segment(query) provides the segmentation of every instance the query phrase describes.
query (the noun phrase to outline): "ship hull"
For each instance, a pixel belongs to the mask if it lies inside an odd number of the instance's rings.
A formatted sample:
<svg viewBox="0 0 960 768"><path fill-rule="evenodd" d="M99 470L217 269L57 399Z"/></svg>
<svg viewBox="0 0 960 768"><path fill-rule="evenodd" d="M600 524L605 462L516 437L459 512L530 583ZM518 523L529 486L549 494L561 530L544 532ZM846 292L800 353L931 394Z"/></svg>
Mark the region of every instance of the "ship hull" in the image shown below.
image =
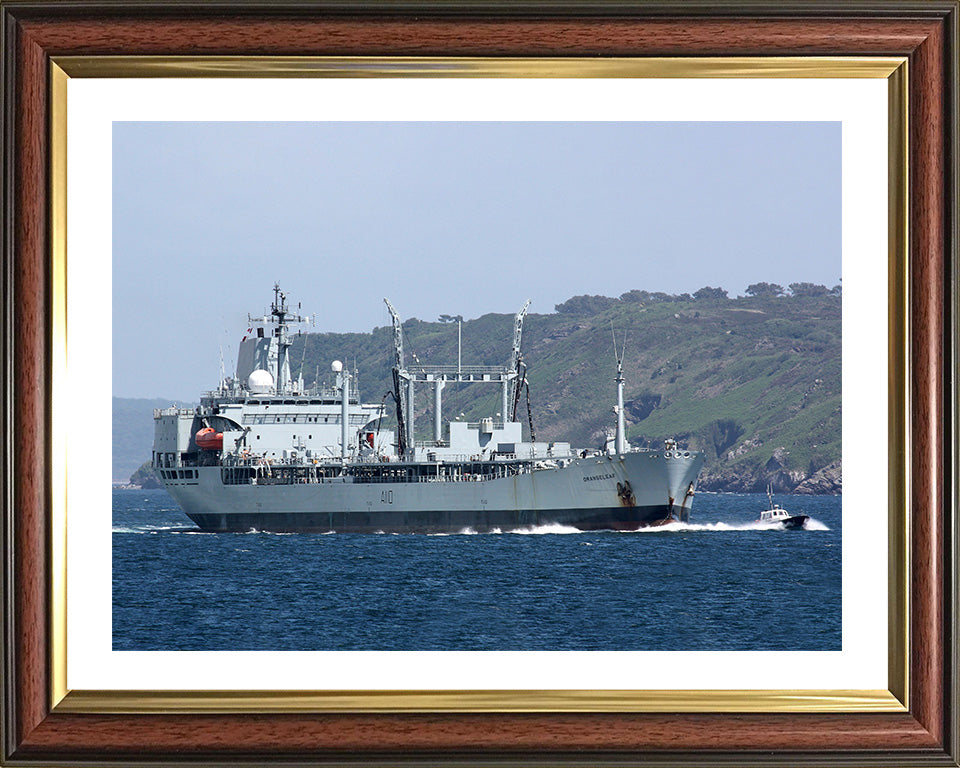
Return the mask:
<svg viewBox="0 0 960 768"><path fill-rule="evenodd" d="M661 453L647 451L575 460L560 468L547 468L521 474L474 482L435 482L423 478L418 482L355 482L351 476L322 482L286 485L256 484L224 485L219 467L200 467L190 480L165 483L168 490L185 512L202 530L214 532L244 532L249 531L339 533L444 533L505 531L552 525L567 526L582 530L633 530L686 516L692 501L688 492L696 481L703 459L701 453L667 458Z"/></svg>
<svg viewBox="0 0 960 768"><path fill-rule="evenodd" d="M388 513L366 514L359 512L300 512L209 514L188 515L202 530L220 532L266 531L284 533L454 533L507 531L554 525L571 527L581 530L633 530L673 520L669 506L624 509L618 508L532 510L434 511L409 510Z"/></svg>

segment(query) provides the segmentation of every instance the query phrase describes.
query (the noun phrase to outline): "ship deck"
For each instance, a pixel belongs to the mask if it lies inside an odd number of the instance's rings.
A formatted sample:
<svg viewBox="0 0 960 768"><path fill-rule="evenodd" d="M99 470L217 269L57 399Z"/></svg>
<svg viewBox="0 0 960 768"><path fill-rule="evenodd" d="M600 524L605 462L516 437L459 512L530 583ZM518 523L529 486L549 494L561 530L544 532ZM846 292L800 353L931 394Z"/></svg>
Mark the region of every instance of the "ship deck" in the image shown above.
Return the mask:
<svg viewBox="0 0 960 768"><path fill-rule="evenodd" d="M485 461L478 460L423 462L380 462L339 464L335 463L307 463L285 464L258 462L220 466L223 485L281 485L335 483L412 483L435 482L479 482L556 468L556 464L545 464L543 460L525 459Z"/></svg>

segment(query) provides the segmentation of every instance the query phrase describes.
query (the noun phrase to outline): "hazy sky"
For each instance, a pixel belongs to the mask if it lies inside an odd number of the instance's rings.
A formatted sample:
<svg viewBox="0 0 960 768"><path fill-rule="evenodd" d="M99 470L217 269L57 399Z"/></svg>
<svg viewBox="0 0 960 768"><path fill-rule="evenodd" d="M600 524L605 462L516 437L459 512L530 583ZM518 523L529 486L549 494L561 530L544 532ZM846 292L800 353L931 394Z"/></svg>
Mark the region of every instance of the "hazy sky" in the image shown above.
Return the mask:
<svg viewBox="0 0 960 768"><path fill-rule="evenodd" d="M249 313L262 314L270 302L275 281L316 320L316 331L364 331L390 323L382 298L388 296L402 316L433 320L442 313L476 317L489 312L514 313L531 297L530 312L552 313L554 305L578 293L617 296L632 289L680 293L720 285L734 297L754 282L838 284L841 274L841 123L497 123L218 123L117 122L113 134L113 394L191 400L218 383L220 347L230 372Z"/></svg>

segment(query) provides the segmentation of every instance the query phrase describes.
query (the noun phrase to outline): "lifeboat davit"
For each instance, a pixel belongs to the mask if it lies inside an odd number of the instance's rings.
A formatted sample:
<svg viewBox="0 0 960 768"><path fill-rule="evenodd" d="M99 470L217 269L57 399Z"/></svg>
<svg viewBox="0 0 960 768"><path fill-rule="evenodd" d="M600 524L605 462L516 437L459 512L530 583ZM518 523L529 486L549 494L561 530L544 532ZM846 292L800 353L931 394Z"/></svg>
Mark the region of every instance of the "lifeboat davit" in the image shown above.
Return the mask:
<svg viewBox="0 0 960 768"><path fill-rule="evenodd" d="M213 428L207 427L198 431L195 436L196 443L199 448L205 450L222 450L223 432L216 432Z"/></svg>

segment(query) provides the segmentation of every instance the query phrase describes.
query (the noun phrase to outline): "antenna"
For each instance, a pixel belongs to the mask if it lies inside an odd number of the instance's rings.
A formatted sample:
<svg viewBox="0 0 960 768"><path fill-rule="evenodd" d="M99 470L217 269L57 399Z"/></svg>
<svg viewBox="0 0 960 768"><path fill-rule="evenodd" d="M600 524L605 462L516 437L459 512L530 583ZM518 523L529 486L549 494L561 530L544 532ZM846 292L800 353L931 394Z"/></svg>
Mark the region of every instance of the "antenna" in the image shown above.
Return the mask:
<svg viewBox="0 0 960 768"><path fill-rule="evenodd" d="M611 329L613 337L614 349L617 362L617 374L615 380L617 387L617 405L615 409L617 416L616 443L616 453L621 454L630 449L626 437L623 391L624 382L623 373L623 358L625 354L626 342L626 333L624 333L621 347L618 351L615 330L611 321Z"/></svg>
<svg viewBox="0 0 960 768"><path fill-rule="evenodd" d="M303 337L303 346L301 362L298 375L298 379L302 382L303 372L305 361L307 341L306 337ZM298 307L299 310L299 304ZM302 384L301 387L302 390Z"/></svg>
<svg viewBox="0 0 960 768"><path fill-rule="evenodd" d="M626 342L626 333L625 331L622 340L621 348L618 351L615 329L611 320L611 328L613 339L614 350L617 362L618 374L622 371L622 362L625 354Z"/></svg>

